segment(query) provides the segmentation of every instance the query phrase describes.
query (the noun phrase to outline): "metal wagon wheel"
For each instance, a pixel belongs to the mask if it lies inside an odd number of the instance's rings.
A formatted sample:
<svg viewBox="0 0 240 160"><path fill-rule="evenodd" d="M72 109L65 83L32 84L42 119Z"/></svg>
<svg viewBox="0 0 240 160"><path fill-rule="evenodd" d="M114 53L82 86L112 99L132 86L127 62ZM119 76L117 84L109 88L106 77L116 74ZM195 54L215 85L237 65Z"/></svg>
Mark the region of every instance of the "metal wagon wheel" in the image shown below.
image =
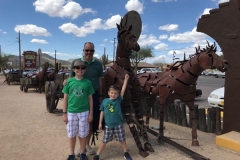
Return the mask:
<svg viewBox="0 0 240 160"><path fill-rule="evenodd" d="M29 84L28 83L24 83L24 85L23 89L26 94L28 92Z"/></svg>
<svg viewBox="0 0 240 160"><path fill-rule="evenodd" d="M23 90L24 86L23 88L25 80L26 79L22 78L20 80L20 90L23 91Z"/></svg>
<svg viewBox="0 0 240 160"><path fill-rule="evenodd" d="M48 112L50 113L54 113L54 111L56 108L58 100L58 98L56 94L56 92L55 85L53 81L48 81L50 82L46 82L45 85L46 103L46 107Z"/></svg>

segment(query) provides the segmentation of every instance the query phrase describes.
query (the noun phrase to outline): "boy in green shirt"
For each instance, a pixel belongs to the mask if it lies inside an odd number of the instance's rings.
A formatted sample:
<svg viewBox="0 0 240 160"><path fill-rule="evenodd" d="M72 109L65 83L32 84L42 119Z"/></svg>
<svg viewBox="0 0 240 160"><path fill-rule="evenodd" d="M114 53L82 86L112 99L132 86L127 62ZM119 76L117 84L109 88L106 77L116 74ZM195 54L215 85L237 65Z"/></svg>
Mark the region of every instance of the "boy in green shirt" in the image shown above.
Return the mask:
<svg viewBox="0 0 240 160"><path fill-rule="evenodd" d="M132 160L132 159L130 155L127 151L127 147L125 139L125 132L123 126L123 119L121 109L121 102L123 98L126 89L129 76L130 75L126 74L125 77L120 96L119 94L120 90L119 86L114 85L110 86L108 92L109 98L105 98L102 103L99 110L101 111L100 115L99 126L99 130L102 130L102 124L103 118L104 116L105 123L105 127L103 139L98 150L96 155L94 156L93 160L98 160L100 159L99 155L103 150L108 142L112 140L114 135L117 141L121 142L122 149L124 153L124 158L127 160Z"/></svg>
<svg viewBox="0 0 240 160"><path fill-rule="evenodd" d="M74 152L75 148L76 138L77 134L79 136L80 146L81 144L80 159L83 160L88 160L88 159L85 153L85 148L87 141L87 137L89 134L89 124L93 119L93 100L92 95L94 91L91 81L83 77L84 74L86 70L86 65L80 60L76 60L74 63L73 71L75 72L75 77L73 78L68 79L67 82L62 91L64 93L63 106L63 121L66 123L69 140L70 150L70 154L67 160L75 160L75 156Z"/></svg>

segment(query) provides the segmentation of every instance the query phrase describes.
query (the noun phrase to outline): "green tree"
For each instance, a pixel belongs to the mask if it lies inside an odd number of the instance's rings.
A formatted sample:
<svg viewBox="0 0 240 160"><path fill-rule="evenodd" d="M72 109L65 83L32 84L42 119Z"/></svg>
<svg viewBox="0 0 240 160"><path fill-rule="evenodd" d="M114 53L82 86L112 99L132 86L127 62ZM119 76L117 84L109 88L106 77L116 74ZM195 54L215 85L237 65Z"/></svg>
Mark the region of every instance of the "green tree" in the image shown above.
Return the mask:
<svg viewBox="0 0 240 160"><path fill-rule="evenodd" d="M106 69L106 65L108 62L108 55L107 55L104 53L100 59L101 62L104 68L103 67L104 71Z"/></svg>
<svg viewBox="0 0 240 160"><path fill-rule="evenodd" d="M158 61L160 62L155 61L154 63L153 61L153 65L158 66L160 69L161 67L162 72L163 70L163 66L167 64L164 62Z"/></svg>
<svg viewBox="0 0 240 160"><path fill-rule="evenodd" d="M154 56L152 52L153 48L149 46L147 46L142 48L138 51L139 52L134 51L131 53L130 60L132 64L134 67L134 73L137 73L137 70L139 62L144 60L146 58L152 57Z"/></svg>
<svg viewBox="0 0 240 160"><path fill-rule="evenodd" d="M0 72L2 67L3 68L4 68L8 66L7 63L9 60L9 55L7 55L2 52L0 55Z"/></svg>

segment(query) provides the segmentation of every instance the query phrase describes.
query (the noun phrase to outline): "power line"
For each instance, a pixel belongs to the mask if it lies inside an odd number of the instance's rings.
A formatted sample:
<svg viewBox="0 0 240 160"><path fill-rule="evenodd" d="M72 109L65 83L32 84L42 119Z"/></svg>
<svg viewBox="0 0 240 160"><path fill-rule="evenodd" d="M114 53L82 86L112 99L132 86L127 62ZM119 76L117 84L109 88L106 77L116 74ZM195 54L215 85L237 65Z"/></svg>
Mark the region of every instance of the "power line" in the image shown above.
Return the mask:
<svg viewBox="0 0 240 160"><path fill-rule="evenodd" d="M114 42L113 45L114 45L113 50L113 61L114 63L115 53L115 37L113 41Z"/></svg>

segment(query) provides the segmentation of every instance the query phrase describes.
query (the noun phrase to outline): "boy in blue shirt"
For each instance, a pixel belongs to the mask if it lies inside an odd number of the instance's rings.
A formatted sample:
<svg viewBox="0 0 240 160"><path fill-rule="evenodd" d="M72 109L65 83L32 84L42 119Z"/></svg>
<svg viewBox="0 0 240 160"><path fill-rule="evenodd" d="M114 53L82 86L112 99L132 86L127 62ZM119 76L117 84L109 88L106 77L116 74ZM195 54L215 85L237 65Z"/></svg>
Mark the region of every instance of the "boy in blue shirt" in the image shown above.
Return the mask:
<svg viewBox="0 0 240 160"><path fill-rule="evenodd" d="M94 156L93 160L99 160L100 158L100 154L103 150L108 142L113 140L113 135L114 135L117 141L121 142L122 149L124 153L124 158L127 160L133 160L127 151L127 147L125 139L125 132L123 126L123 118L121 110L121 102L123 98L126 89L129 76L130 75L126 74L125 77L121 92L119 96L120 88L116 85L114 85L110 86L108 92L109 98L105 98L102 103L99 110L101 111L100 115L99 126L99 130L102 130L102 124L103 118L104 116L105 123L105 127L103 139L101 144L100 145L96 155Z"/></svg>

